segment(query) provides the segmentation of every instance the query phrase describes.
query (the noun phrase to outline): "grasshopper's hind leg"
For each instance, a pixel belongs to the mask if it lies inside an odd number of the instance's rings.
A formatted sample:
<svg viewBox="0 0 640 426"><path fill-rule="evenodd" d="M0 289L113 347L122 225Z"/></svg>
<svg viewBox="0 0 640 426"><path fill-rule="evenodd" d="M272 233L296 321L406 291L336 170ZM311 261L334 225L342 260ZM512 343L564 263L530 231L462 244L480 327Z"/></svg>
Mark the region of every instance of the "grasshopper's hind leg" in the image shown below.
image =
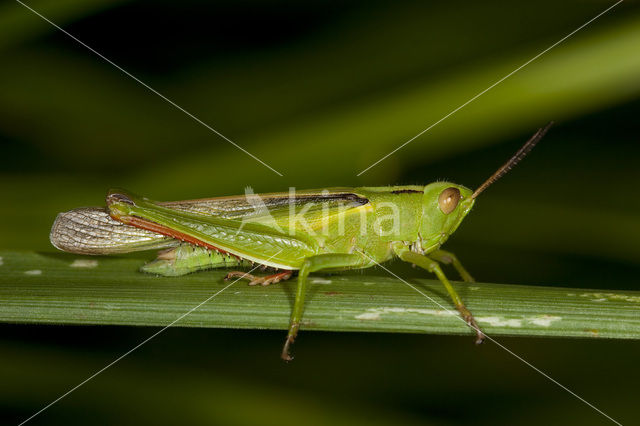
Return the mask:
<svg viewBox="0 0 640 426"><path fill-rule="evenodd" d="M299 329L305 302L306 284L309 273L324 270L337 270L355 268L363 266L363 256L356 254L323 254L312 256L305 259L300 269L297 282L296 296L291 316L288 334L281 355L283 360L288 361L293 359L289 350L297 335Z"/></svg>
<svg viewBox="0 0 640 426"><path fill-rule="evenodd" d="M186 243L183 243L174 248L161 251L156 259L142 266L141 271L166 276L179 276L203 270L216 268L242 266L251 264L250 263L231 256L210 250L206 248Z"/></svg>
<svg viewBox="0 0 640 426"><path fill-rule="evenodd" d="M396 252L401 259L405 261L416 265L431 272L435 273L446 289L453 301L457 310L468 325L476 331L476 345L484 342L485 336L477 324L471 312L467 309L462 300L442 271L437 261L428 257L411 251L407 248L401 247L397 247Z"/></svg>

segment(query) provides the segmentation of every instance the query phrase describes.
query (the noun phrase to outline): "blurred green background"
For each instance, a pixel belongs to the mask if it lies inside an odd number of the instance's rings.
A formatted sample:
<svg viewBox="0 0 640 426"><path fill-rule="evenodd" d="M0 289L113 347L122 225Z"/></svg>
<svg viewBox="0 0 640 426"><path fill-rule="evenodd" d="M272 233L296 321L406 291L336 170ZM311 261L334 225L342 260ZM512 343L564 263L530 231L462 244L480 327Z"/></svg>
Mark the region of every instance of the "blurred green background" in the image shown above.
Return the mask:
<svg viewBox="0 0 640 426"><path fill-rule="evenodd" d="M242 193L247 185L259 193L329 186L423 184L442 178L475 188L541 125L552 119L558 123L525 162L482 196L474 210L448 244L480 282L639 290L640 197L640 6L635 2L619 6L358 178L356 174L614 3L601 1L533 2L306 1L176 1L32 0L28 4L282 173L282 178L229 144L14 1L0 3L0 248L51 251L47 232L57 212L85 205L101 205L107 188L119 185L161 201ZM32 424L396 424L606 424L606 419L494 345L473 348L468 338L380 334L301 333L294 363L285 366L278 358L282 332L173 329L169 330L33 420ZM0 327L0 422L18 423L157 330L121 327L59 327L4 325ZM638 342L503 338L501 342L622 423L637 424ZM393 269L407 278L420 272L395 264Z"/></svg>

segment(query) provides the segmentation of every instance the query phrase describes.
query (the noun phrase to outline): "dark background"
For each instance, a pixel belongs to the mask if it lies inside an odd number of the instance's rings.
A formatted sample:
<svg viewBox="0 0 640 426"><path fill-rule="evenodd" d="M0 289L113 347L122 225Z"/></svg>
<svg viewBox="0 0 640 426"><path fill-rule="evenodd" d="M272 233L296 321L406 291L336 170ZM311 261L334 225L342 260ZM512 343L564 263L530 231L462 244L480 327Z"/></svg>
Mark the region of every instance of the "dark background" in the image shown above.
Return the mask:
<svg viewBox="0 0 640 426"><path fill-rule="evenodd" d="M530 157L484 195L448 244L480 282L637 290L640 231L638 187L640 180L640 7L625 2L358 178L356 174L614 3L606 2L442 2L126 1L29 1L29 5L283 174L282 178L206 129L20 5L7 0L0 4L0 248L51 251L47 232L57 212L85 205L101 205L107 188L118 185L159 200L241 194L248 185L259 193L330 186L423 184L442 178L475 188L540 126L553 119L558 123ZM475 348L466 337L306 332L297 343L295 362L285 366L278 358L282 332L174 329L170 329L33 420L32 424L288 424L387 424L401 422L412 424L605 424L608 420L493 344ZM18 423L153 333L155 329L116 327L59 327L4 325L0 327L0 408L1 422ZM637 423L638 342L502 338L505 345L625 425ZM419 273L397 264L392 267L404 276Z"/></svg>

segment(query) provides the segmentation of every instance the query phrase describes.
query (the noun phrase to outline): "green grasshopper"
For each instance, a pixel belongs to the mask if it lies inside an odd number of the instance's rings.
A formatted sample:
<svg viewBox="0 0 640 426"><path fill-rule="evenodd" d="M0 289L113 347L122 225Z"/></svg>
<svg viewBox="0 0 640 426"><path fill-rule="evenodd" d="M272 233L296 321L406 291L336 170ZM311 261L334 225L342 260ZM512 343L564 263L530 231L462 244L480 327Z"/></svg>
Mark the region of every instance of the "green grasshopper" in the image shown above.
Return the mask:
<svg viewBox="0 0 640 426"><path fill-rule="evenodd" d="M162 248L157 258L142 267L141 271L166 276L178 276L206 269L225 267L249 267L255 264L275 270L273 274L260 277L237 271L230 272L226 278L237 277L250 280L250 285L267 285L291 278L296 270L298 275L296 295L287 336L282 352L282 359L291 360L290 347L297 335L302 318L308 275L314 272L367 268L396 257L434 273L444 285L460 315L476 333L476 343L481 343L485 336L443 272L439 263L451 264L466 282L474 280L453 254L439 248L457 228L472 208L478 195L517 164L545 134L552 122L538 131L501 167L475 191L449 182L437 182L422 186L401 186L348 188L214 198L169 202L155 202L122 190L110 190L106 198L107 208L82 208L59 214L51 230L50 239L54 246L65 251L83 254L110 254Z"/></svg>

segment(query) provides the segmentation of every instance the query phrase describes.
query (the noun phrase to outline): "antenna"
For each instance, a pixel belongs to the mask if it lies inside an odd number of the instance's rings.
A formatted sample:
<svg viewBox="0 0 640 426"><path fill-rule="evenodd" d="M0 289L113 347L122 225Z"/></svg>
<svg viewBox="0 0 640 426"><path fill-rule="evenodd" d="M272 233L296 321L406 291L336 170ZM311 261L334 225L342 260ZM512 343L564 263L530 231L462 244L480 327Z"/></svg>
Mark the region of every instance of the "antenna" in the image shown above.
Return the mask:
<svg viewBox="0 0 640 426"><path fill-rule="evenodd" d="M475 191L470 198L474 199L488 187L497 181L519 163L533 148L545 135L554 122L550 121L547 125L537 131L515 154L492 175L479 187Z"/></svg>

